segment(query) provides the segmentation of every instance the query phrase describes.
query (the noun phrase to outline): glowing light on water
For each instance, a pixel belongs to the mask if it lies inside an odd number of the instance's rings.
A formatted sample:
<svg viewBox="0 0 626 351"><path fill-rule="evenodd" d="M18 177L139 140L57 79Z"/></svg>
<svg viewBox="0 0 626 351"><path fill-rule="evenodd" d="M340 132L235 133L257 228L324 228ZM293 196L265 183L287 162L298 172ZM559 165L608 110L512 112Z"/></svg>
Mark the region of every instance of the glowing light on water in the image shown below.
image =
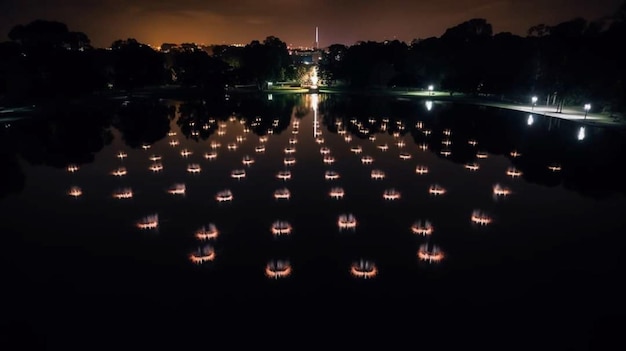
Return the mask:
<svg viewBox="0 0 626 351"><path fill-rule="evenodd" d="M157 229L159 225L159 219L158 214L154 214L145 217L136 222L136 227L143 230L150 229Z"/></svg>
<svg viewBox="0 0 626 351"><path fill-rule="evenodd" d="M235 143L229 143L228 145L227 143L227 148L229 151L233 151L237 149L238 147L239 146Z"/></svg>
<svg viewBox="0 0 626 351"><path fill-rule="evenodd" d="M371 171L371 179L376 180L381 180L385 178L385 172L381 170L375 169Z"/></svg>
<svg viewBox="0 0 626 351"><path fill-rule="evenodd" d="M195 237L200 240L209 240L217 238L219 236L219 232L215 224L211 223L209 223L209 224L198 229L195 233Z"/></svg>
<svg viewBox="0 0 626 351"><path fill-rule="evenodd" d="M450 140L446 139L444 140L442 140L442 145L449 146L453 143Z"/></svg>
<svg viewBox="0 0 626 351"><path fill-rule="evenodd" d="M116 190L115 190L112 195L113 198L118 199L129 199L133 198L133 192L131 188L121 188Z"/></svg>
<svg viewBox="0 0 626 351"><path fill-rule="evenodd" d="M376 140L376 136L374 135L369 135L368 138L370 141L374 141Z"/></svg>
<svg viewBox="0 0 626 351"><path fill-rule="evenodd" d="M173 137L171 136L175 136L178 134L174 131L170 131L169 133L168 131L168 136Z"/></svg>
<svg viewBox="0 0 626 351"><path fill-rule="evenodd" d="M478 153L477 151L476 158L480 159L484 159L488 158L488 154L485 152L479 151Z"/></svg>
<svg viewBox="0 0 626 351"><path fill-rule="evenodd" d="M231 178L238 179L242 179L246 177L246 171L243 169L236 169L231 171Z"/></svg>
<svg viewBox="0 0 626 351"><path fill-rule="evenodd" d="M182 149L180 153L182 157L187 157L193 154L193 152L192 151L187 149Z"/></svg>
<svg viewBox="0 0 626 351"><path fill-rule="evenodd" d="M476 224L482 225L486 225L491 223L492 222L492 218L484 212L480 210L474 210L472 213L471 217L471 221Z"/></svg>
<svg viewBox="0 0 626 351"><path fill-rule="evenodd" d="M333 164L335 162L335 158L333 156L327 155L325 157L324 155L323 162L326 164Z"/></svg>
<svg viewBox="0 0 626 351"><path fill-rule="evenodd" d="M260 145L255 147L255 152L258 153L264 153L266 149L264 145Z"/></svg>
<svg viewBox="0 0 626 351"><path fill-rule="evenodd" d="M324 142L324 138L321 137L317 137L315 140L316 143L319 144L323 144Z"/></svg>
<svg viewBox="0 0 626 351"><path fill-rule="evenodd" d="M159 155L151 155L149 158L149 160L154 162L155 161L159 161L163 158Z"/></svg>
<svg viewBox="0 0 626 351"><path fill-rule="evenodd" d="M128 157L126 156L128 156L126 152L120 151L116 154L116 156L117 158L122 160L126 158Z"/></svg>
<svg viewBox="0 0 626 351"><path fill-rule="evenodd" d="M154 172L158 172L163 170L163 166L162 163L154 163L149 166L149 169Z"/></svg>
<svg viewBox="0 0 626 351"><path fill-rule="evenodd" d="M151 148L151 146L152 145L148 144L145 143L141 145L142 149L147 150Z"/></svg>
<svg viewBox="0 0 626 351"><path fill-rule="evenodd" d="M291 171L287 170L282 170L284 171L279 171L276 176L279 179L286 181L286 180L290 180L292 176Z"/></svg>
<svg viewBox="0 0 626 351"><path fill-rule="evenodd" d="M389 148L390 147L386 144L381 144L377 146L378 149L384 152L385 150L386 152Z"/></svg>
<svg viewBox="0 0 626 351"><path fill-rule="evenodd" d="M215 160L217 158L218 154L217 152L213 151L209 152L207 152L203 155L205 159L210 160Z"/></svg>
<svg viewBox="0 0 626 351"><path fill-rule="evenodd" d="M429 171L428 167L423 165L417 165L415 170L416 174L423 175L428 173Z"/></svg>
<svg viewBox="0 0 626 351"><path fill-rule="evenodd" d="M514 150L512 152L511 150L510 156L514 158L520 157L521 155L521 153L517 152L519 151Z"/></svg>
<svg viewBox="0 0 626 351"><path fill-rule="evenodd" d="M471 140L468 140L468 144L472 146L476 146L477 145L477 141L473 139L469 139Z"/></svg>
<svg viewBox="0 0 626 351"><path fill-rule="evenodd" d="M406 146L406 145L405 141L401 140L400 140L396 142L396 146L399 148L402 148Z"/></svg>
<svg viewBox="0 0 626 351"><path fill-rule="evenodd" d="M355 229L357 225L357 221L354 215L352 214L343 214L338 217L337 225L338 223L339 230L346 229Z"/></svg>
<svg viewBox="0 0 626 351"><path fill-rule="evenodd" d="M193 263L198 264L202 264L206 262L213 261L216 255L213 247L209 245L205 245L200 247L189 255L189 260Z"/></svg>
<svg viewBox="0 0 626 351"><path fill-rule="evenodd" d="M451 134L451 130L449 129L444 129L443 131L443 135L450 136Z"/></svg>
<svg viewBox="0 0 626 351"><path fill-rule="evenodd" d="M268 137L266 136L260 136L259 138L259 142L262 143L264 143L268 141Z"/></svg>
<svg viewBox="0 0 626 351"><path fill-rule="evenodd" d="M288 142L289 142L290 145L294 145L297 144L298 140L295 138L290 138Z"/></svg>
<svg viewBox="0 0 626 351"><path fill-rule="evenodd" d="M352 153L358 154L362 153L362 148L359 144L359 146L352 146L350 150L352 151L350 152L354 152Z"/></svg>
<svg viewBox="0 0 626 351"><path fill-rule="evenodd" d="M278 200L283 199L289 200L291 196L289 189L285 188L281 188L274 191L274 198Z"/></svg>
<svg viewBox="0 0 626 351"><path fill-rule="evenodd" d="M80 197L83 193L81 188L77 186L71 186L67 193L68 195L73 197L76 198Z"/></svg>
<svg viewBox="0 0 626 351"><path fill-rule="evenodd" d="M406 152L401 152L399 155L400 159L404 160L408 160L412 158L412 155L410 153Z"/></svg>
<svg viewBox="0 0 626 351"><path fill-rule="evenodd" d="M325 146L320 148L320 152L323 156L324 155L330 154L331 150L327 147L326 148Z"/></svg>
<svg viewBox="0 0 626 351"><path fill-rule="evenodd" d="M434 195L442 195L446 193L446 189L439 185L435 184L429 187L429 194Z"/></svg>
<svg viewBox="0 0 626 351"><path fill-rule="evenodd" d="M401 194L398 190L391 188L393 189L390 189L384 190L383 195L383 199L386 200L396 200L400 199L401 195Z"/></svg>
<svg viewBox="0 0 626 351"><path fill-rule="evenodd" d="M167 190L168 193L174 195L185 195L186 191L186 185L183 183L175 183L169 188Z"/></svg>
<svg viewBox="0 0 626 351"><path fill-rule="evenodd" d="M220 127L217 131L217 135L220 136L224 136L226 134L226 130L221 128Z"/></svg>
<svg viewBox="0 0 626 351"><path fill-rule="evenodd" d="M562 169L561 166L558 164L553 164L549 166L548 165L548 169L554 172L562 171L560 170Z"/></svg>
<svg viewBox="0 0 626 351"><path fill-rule="evenodd" d="M245 141L245 137L243 136L237 136L236 138L236 142L241 143L244 141Z"/></svg>
<svg viewBox="0 0 626 351"><path fill-rule="evenodd" d="M498 196L507 196L511 194L511 190L510 189L499 184L495 184L493 187L493 195Z"/></svg>
<svg viewBox="0 0 626 351"><path fill-rule="evenodd" d="M438 246L434 245L426 244L422 244L419 248L417 255L419 260L428 262L429 263L436 263L442 261L445 257L443 252Z"/></svg>
<svg viewBox="0 0 626 351"><path fill-rule="evenodd" d="M361 260L352 264L350 268L350 272L354 277L366 279L374 278L378 274L378 270L374 262L365 260Z"/></svg>
<svg viewBox="0 0 626 351"><path fill-rule="evenodd" d="M419 149L423 151L427 151L429 148L428 144L426 143L422 143L419 145Z"/></svg>
<svg viewBox="0 0 626 351"><path fill-rule="evenodd" d="M411 230L413 234L424 236L430 236L434 232L434 228L430 221L426 220L425 221L420 220L416 222L411 226Z"/></svg>
<svg viewBox="0 0 626 351"><path fill-rule="evenodd" d="M469 170L472 171L476 171L480 168L478 164L476 163L466 163L464 167Z"/></svg>
<svg viewBox="0 0 626 351"><path fill-rule="evenodd" d="M201 171L201 167L200 165L196 163L193 163L188 165L187 170L190 173L200 173Z"/></svg>
<svg viewBox="0 0 626 351"><path fill-rule="evenodd" d="M432 101L429 100L425 102L425 104L427 111L431 111L433 106L433 101Z"/></svg>
<svg viewBox="0 0 626 351"><path fill-rule="evenodd" d="M340 174L337 172L332 170L328 170L326 171L325 172L325 179L328 180L335 180L340 178Z"/></svg>
<svg viewBox="0 0 626 351"><path fill-rule="evenodd" d="M284 148L284 153L287 154L292 154L296 152L296 151L295 147L288 147Z"/></svg>
<svg viewBox="0 0 626 351"><path fill-rule="evenodd" d="M347 142L351 142L352 140L352 136L350 135L345 135L344 137L344 141Z"/></svg>
<svg viewBox="0 0 626 351"><path fill-rule="evenodd" d="M290 223L286 221L278 220L274 222L273 222L271 227L271 231L274 236L289 235L290 235L293 229Z"/></svg>
<svg viewBox="0 0 626 351"><path fill-rule="evenodd" d="M248 166L252 165L255 162L253 158L247 155L243 157L242 162L243 165Z"/></svg>
<svg viewBox="0 0 626 351"><path fill-rule="evenodd" d="M519 170L514 167L509 167L508 169L507 167L506 174L509 176L513 178L520 177L523 173Z"/></svg>
<svg viewBox="0 0 626 351"><path fill-rule="evenodd" d="M68 172L73 173L79 170L79 166L74 164L70 164L72 165L68 165L66 168Z"/></svg>
<svg viewBox="0 0 626 351"><path fill-rule="evenodd" d="M216 195L216 200L219 202L231 202L233 199L233 195L231 191L227 189L225 190L219 191Z"/></svg>
<svg viewBox="0 0 626 351"><path fill-rule="evenodd" d="M431 134L432 132L431 130L427 129L423 129L422 132L425 136L427 136Z"/></svg>
<svg viewBox="0 0 626 351"><path fill-rule="evenodd" d="M534 118L532 114L531 113L528 117L527 121L527 125L529 126L533 124L534 122Z"/></svg>
<svg viewBox="0 0 626 351"><path fill-rule="evenodd" d="M451 150L447 149L444 149L440 151L440 154L445 157L447 157L451 155L452 154Z"/></svg>
<svg viewBox="0 0 626 351"><path fill-rule="evenodd" d="M265 274L268 278L275 279L288 277L292 272L292 267L288 261L282 260L273 260L268 262L265 268Z"/></svg>
<svg viewBox="0 0 626 351"><path fill-rule="evenodd" d="M118 167L118 168L114 170L110 173L111 175L119 177L127 175L127 169L124 167Z"/></svg>
<svg viewBox="0 0 626 351"><path fill-rule="evenodd" d="M336 199L340 199L344 197L345 196L345 192L343 188L339 187L332 187L329 193L330 197Z"/></svg>
<svg viewBox="0 0 626 351"><path fill-rule="evenodd" d="M373 157L365 155L361 159L362 164L367 165L368 165L372 164L374 160Z"/></svg>
<svg viewBox="0 0 626 351"><path fill-rule="evenodd" d="M177 146L179 145L179 141L175 139L173 139L169 141L169 145L173 147Z"/></svg>
<svg viewBox="0 0 626 351"><path fill-rule="evenodd" d="M210 145L211 149L217 149L221 147L221 144L219 142L213 141L212 141Z"/></svg>
<svg viewBox="0 0 626 351"><path fill-rule="evenodd" d="M296 163L296 159L293 157L285 157L283 161L284 165L288 166L293 165Z"/></svg>

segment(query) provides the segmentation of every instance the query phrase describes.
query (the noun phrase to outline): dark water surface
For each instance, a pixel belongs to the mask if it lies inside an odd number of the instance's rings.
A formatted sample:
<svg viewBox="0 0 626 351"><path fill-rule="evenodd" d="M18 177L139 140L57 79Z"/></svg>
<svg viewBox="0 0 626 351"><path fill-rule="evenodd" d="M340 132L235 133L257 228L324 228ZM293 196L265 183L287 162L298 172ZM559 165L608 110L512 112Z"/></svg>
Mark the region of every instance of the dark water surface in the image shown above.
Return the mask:
<svg viewBox="0 0 626 351"><path fill-rule="evenodd" d="M531 124L523 113L461 105L398 100L391 99L304 95L232 99L225 105L212 102L135 100L84 112L54 111L54 118L8 124L2 134L8 177L0 199L4 308L9 334L61 346L73 332L88 340L99 338L99 331L113 327L132 335L174 334L179 329L195 335L205 322L239 330L252 321L330 323L333 331L390 324L420 338L431 329L443 334L469 331L478 340L501 337L513 343L551 337L553 344L584 348L611 337L624 311L624 179L620 170L624 157L624 136L616 131L587 127L580 139L580 125L535 115ZM293 271L287 278L269 279L263 272L271 260L288 260ZM351 265L362 260L375 264L378 274L370 280L351 276ZM215 260L198 265L191 262L188 255L207 243L214 249ZM417 259L419 247L424 244L439 247L445 256L439 263ZM212 222L220 232L216 239L202 242L193 233ZM275 238L270 229L275 220L287 220L293 228L292 234ZM411 227L417 220L430 221L435 229L429 237L412 234ZM138 230L136 222L151 214L159 214L157 230ZM358 222L355 230L339 230L337 220L341 214L353 214ZM487 214L492 221L485 226L470 221L475 209ZM224 188L233 191L233 202L217 202L215 195ZM119 188L132 188L132 199L114 199L112 193ZM290 190L290 200L275 200L272 193L283 186ZM176 183L185 183L186 195L172 195L166 190ZM152 172L150 155L161 155L162 171ZM346 197L335 200L328 195L331 187L344 188ZM383 191L394 188L401 194L398 200L383 200ZM512 191L508 196L493 196L496 183ZM324 163L320 148L327 147L336 162ZM429 194L429 188L436 183L447 190L440 196ZM286 181L275 178L279 170L291 170L292 178ZM230 176L235 169L245 169L246 177L237 181ZM372 169L385 171L385 179L372 180ZM339 180L324 179L327 170L339 172ZM83 190L78 198L67 194L73 185ZM110 175L118 167L126 167L127 176ZM200 173L188 173L189 164L200 164ZM506 174L512 166L522 173L518 178ZM416 166L427 166L427 174L416 174ZM245 155L255 159L252 165L241 164ZM203 157L212 150L218 153L213 161ZM364 155L373 157L371 166L361 162ZM283 164L288 156L296 158L293 165ZM284 148L295 147L295 153L287 156ZM193 154L180 156L185 148Z"/></svg>

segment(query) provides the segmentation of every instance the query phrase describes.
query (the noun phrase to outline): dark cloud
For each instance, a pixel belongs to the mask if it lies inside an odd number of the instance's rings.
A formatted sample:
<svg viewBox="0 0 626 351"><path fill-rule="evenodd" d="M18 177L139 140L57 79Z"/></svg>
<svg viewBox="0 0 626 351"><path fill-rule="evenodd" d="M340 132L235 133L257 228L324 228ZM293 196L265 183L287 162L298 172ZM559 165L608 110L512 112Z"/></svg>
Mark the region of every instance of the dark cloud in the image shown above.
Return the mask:
<svg viewBox="0 0 626 351"><path fill-rule="evenodd" d="M523 36L529 27L539 23L554 24L577 17L593 19L609 14L616 10L623 0L423 0L179 0L1 0L0 5L0 34L5 35L14 25L27 23L35 19L57 20L67 23L71 30L84 31L97 46L108 46L114 39L133 37L146 43L159 44L165 41L175 42L190 41L210 43L246 43L254 39L262 39L269 35L274 35L293 45L307 45L312 43L315 26L319 26L321 45L327 45L338 42L352 44L359 40L380 40L397 38L406 41L414 39L440 35L448 28L473 18L486 18L493 26L495 32L509 31Z"/></svg>

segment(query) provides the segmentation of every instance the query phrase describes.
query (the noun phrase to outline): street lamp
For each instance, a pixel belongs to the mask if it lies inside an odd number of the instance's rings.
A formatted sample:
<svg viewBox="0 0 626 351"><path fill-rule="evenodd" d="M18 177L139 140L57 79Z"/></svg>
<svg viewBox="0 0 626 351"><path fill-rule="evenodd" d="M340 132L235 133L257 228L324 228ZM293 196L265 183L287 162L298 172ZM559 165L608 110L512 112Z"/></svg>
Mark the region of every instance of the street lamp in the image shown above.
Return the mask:
<svg viewBox="0 0 626 351"><path fill-rule="evenodd" d="M588 103L584 105L585 115L584 114L584 119L585 121L587 116L589 109L590 111L591 106L592 105Z"/></svg>
<svg viewBox="0 0 626 351"><path fill-rule="evenodd" d="M531 110L534 110L534 107L538 99L537 96L533 96L531 99L532 103L532 107Z"/></svg>
<svg viewBox="0 0 626 351"><path fill-rule="evenodd" d="M433 85L429 85L428 87L429 95L433 95L434 86Z"/></svg>

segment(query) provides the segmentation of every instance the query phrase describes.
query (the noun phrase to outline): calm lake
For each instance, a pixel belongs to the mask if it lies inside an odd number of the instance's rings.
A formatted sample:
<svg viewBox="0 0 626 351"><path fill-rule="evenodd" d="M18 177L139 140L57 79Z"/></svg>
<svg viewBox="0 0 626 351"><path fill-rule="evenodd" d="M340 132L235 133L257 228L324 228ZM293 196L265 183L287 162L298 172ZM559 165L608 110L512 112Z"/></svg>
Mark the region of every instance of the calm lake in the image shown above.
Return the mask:
<svg viewBox="0 0 626 351"><path fill-rule="evenodd" d="M373 306L398 306L440 314L431 318L444 320L460 311L488 311L513 315L530 311L561 323L575 316L578 330L590 332L608 317L623 313L624 181L620 168L625 159L624 134L614 130L591 127L543 116L470 105L379 97L274 94L257 97L228 97L226 101L116 100L103 106L75 106L42 112L42 118L7 123L1 134L6 177L0 198L3 280L7 317L52 329L60 315L77 322L137 313L143 322L164 315L190 320L219 309L266 304L277 306L288 300L291 306L311 308L327 302L353 309L364 303Z"/></svg>

